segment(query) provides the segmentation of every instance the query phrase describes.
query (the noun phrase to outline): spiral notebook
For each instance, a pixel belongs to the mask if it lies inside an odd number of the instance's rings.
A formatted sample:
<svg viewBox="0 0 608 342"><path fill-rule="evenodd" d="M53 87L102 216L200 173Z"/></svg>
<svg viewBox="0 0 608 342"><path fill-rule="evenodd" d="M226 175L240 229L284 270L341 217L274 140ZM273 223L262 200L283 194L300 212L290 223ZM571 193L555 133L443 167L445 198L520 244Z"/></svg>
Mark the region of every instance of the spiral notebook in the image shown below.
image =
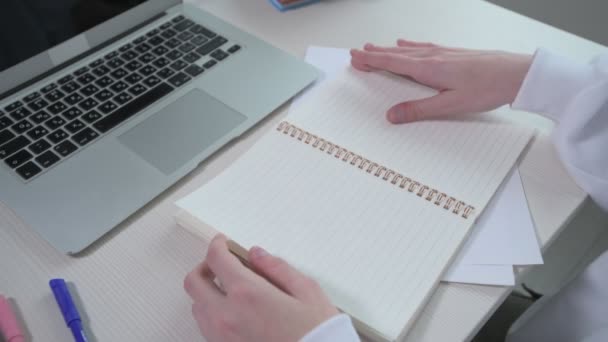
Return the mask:
<svg viewBox="0 0 608 342"><path fill-rule="evenodd" d="M351 316L359 332L376 340L395 341L404 337L469 232L473 224L533 136L532 130L502 122L491 114L456 120L439 120L392 126L385 118L386 109L401 101L434 95L434 91L398 76L382 73L364 73L349 69L341 75L320 85L282 121L278 123L247 152L216 178L177 203L184 210L176 217L180 225L209 239L218 230L245 248L259 245L284 258L300 270L317 280L335 304Z"/></svg>

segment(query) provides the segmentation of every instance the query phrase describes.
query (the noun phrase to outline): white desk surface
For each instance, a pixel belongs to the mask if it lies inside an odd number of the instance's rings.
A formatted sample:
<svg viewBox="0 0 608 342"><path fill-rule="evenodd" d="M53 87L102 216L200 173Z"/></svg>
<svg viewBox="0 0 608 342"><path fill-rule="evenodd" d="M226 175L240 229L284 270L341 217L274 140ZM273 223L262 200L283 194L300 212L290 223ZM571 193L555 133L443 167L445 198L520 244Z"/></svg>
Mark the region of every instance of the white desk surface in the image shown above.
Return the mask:
<svg viewBox="0 0 608 342"><path fill-rule="evenodd" d="M49 278L63 277L73 282L81 299L85 318L97 341L196 341L202 339L191 317L190 301L182 290L183 277L205 256L206 244L175 225L173 217L177 210L173 203L218 174L286 113L285 105L243 138L227 147L124 223L82 257L74 258L61 254L36 235L8 208L0 205L0 292L14 299L34 341L70 341L70 336L47 285ZM390 44L398 37L464 47L532 52L539 45L584 61L606 49L601 46L479 0L330 0L291 12L279 13L264 0L198 0L203 8L295 55L302 56L309 44L339 47L360 47L367 41ZM547 136L542 134L537 139L520 166L528 201L543 248L552 242L586 196L572 181L560 164ZM451 341L470 340L508 294L511 288L442 283L408 336L408 341ZM548 132L552 125L537 116L514 114L517 119Z"/></svg>

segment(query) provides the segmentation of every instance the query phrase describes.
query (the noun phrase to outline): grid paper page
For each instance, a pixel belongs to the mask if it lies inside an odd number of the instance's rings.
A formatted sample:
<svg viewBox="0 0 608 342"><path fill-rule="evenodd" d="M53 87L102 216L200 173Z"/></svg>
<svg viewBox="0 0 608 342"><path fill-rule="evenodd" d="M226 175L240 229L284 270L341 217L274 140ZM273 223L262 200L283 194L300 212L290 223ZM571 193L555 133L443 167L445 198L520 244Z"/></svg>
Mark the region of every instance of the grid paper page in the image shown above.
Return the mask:
<svg viewBox="0 0 608 342"><path fill-rule="evenodd" d="M335 304L355 318L376 330L388 340L395 340L404 329L411 324L438 281L441 274L467 233L472 220L466 220L434 206L428 206L416 196L409 196L397 188L356 168L337 161L333 157L286 137L281 133L273 130L217 178L177 203L192 215L233 239L246 248L259 245L280 256L319 282Z"/></svg>

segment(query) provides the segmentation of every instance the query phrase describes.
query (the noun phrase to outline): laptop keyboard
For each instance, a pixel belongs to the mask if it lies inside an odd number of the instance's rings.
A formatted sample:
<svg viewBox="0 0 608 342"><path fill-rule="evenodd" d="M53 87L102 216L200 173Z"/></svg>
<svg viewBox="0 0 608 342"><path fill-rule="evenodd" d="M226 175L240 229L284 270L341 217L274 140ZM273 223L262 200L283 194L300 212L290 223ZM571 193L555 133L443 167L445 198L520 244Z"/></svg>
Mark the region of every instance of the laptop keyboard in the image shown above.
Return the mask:
<svg viewBox="0 0 608 342"><path fill-rule="evenodd" d="M98 59L57 80L0 109L0 158L24 180L29 180L50 168L134 116L150 105L193 79L242 48L238 45L228 45L228 40L214 32L180 15L168 21Z"/></svg>

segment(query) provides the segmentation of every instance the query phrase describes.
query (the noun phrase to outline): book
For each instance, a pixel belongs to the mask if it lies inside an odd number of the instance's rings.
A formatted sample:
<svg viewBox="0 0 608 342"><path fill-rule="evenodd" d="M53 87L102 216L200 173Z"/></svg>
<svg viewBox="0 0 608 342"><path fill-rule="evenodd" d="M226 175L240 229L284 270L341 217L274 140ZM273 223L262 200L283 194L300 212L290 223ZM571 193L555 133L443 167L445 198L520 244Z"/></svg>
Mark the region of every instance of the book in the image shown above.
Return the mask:
<svg viewBox="0 0 608 342"><path fill-rule="evenodd" d="M208 239L218 230L246 249L258 245L283 258L299 270L317 280L336 306L351 317L359 332L375 340L396 341L404 338L481 213L532 138L533 130L504 122L490 113L459 118L417 122L404 125L393 125L385 120L385 111L393 105L406 100L431 96L436 92L400 76L381 72L364 73L348 68L338 76L318 86L284 119L263 136L254 146L218 176L177 203L184 210L177 216L178 224Z"/></svg>

